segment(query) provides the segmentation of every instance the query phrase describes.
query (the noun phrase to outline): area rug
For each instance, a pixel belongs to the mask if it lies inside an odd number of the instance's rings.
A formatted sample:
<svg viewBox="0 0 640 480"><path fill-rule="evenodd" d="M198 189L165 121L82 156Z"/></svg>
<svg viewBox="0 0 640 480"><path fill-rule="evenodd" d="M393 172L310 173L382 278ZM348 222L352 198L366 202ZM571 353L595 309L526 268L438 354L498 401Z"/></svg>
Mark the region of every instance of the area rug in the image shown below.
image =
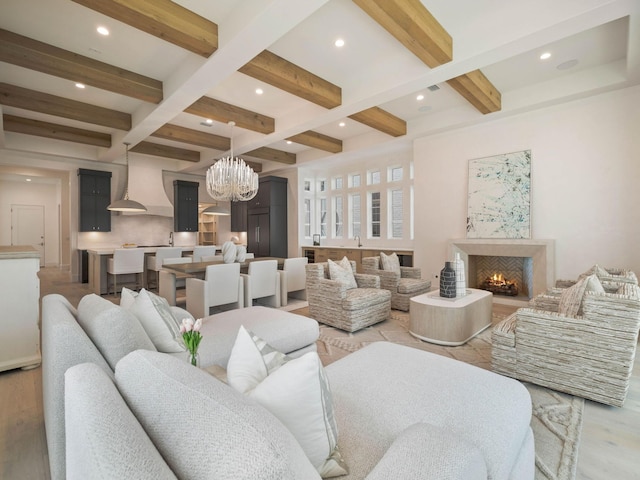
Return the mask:
<svg viewBox="0 0 640 480"><path fill-rule="evenodd" d="M534 434L536 457L536 480L574 480L576 473L577 459L584 405L583 399L524 382L532 398L533 414L531 425ZM491 328L486 330L462 346L450 347L436 345L421 341L409 334L409 313L392 310L391 319L351 334L326 325L320 325L320 335L317 343L318 353L325 366L371 343L379 341L389 341L453 358L489 370L491 369ZM293 313L309 316L308 308L293 310ZM494 314L493 325L503 319L505 315Z"/></svg>

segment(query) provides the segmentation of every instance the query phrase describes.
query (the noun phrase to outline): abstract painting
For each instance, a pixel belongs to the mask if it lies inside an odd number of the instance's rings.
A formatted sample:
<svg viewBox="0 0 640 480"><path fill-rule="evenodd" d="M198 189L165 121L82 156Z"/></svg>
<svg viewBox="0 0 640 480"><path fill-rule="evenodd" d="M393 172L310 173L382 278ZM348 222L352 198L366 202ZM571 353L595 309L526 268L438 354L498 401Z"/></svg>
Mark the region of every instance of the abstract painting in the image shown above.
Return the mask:
<svg viewBox="0 0 640 480"><path fill-rule="evenodd" d="M469 160L467 238L531 238L530 207L531 163L531 150L517 152Z"/></svg>

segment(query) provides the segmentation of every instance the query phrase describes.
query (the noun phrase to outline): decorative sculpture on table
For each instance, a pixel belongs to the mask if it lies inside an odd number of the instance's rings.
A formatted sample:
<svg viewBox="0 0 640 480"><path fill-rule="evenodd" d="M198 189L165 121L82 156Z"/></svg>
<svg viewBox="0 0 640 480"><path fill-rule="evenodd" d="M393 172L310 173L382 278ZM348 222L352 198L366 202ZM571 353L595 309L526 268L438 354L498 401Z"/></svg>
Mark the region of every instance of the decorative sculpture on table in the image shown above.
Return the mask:
<svg viewBox="0 0 640 480"><path fill-rule="evenodd" d="M223 263L232 263L236 261L236 246L232 241L226 241L222 246Z"/></svg>
<svg viewBox="0 0 640 480"><path fill-rule="evenodd" d="M242 245L237 245L236 248L236 261L240 263L241 263L245 262L246 258L246 246Z"/></svg>
<svg viewBox="0 0 640 480"><path fill-rule="evenodd" d="M460 258L460 253L456 253L454 261L454 267L456 275L456 297L462 297L466 295L466 281L465 268L464 261Z"/></svg>
<svg viewBox="0 0 640 480"><path fill-rule="evenodd" d="M446 298L456 298L456 273L453 267L453 262L445 262L445 267L441 270L440 275L440 285L439 296Z"/></svg>

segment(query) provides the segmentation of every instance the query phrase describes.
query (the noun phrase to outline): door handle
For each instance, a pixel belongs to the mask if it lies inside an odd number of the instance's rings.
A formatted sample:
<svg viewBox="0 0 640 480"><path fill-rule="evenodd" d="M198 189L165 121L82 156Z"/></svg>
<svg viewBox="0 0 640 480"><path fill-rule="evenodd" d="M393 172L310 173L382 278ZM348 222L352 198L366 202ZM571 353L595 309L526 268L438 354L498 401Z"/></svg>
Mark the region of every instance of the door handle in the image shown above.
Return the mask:
<svg viewBox="0 0 640 480"><path fill-rule="evenodd" d="M258 227L260 226L256 227L256 243L259 243L260 241L260 227Z"/></svg>

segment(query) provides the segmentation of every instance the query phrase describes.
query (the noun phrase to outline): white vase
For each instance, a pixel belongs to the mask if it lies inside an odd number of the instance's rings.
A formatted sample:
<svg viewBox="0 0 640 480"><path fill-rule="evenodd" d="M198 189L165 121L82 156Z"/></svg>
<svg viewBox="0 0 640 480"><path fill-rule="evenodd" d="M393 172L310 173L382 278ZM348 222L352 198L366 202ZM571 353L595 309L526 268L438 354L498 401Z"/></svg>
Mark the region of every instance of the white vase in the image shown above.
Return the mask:
<svg viewBox="0 0 640 480"><path fill-rule="evenodd" d="M454 267L456 274L456 298L462 297L466 295L466 285L465 266L463 261L460 257L460 253L456 253L454 261Z"/></svg>
<svg viewBox="0 0 640 480"><path fill-rule="evenodd" d="M236 245L229 241L223 244L221 249L223 257L223 263L231 263L235 262L236 258Z"/></svg>
<svg viewBox="0 0 640 480"><path fill-rule="evenodd" d="M240 245L239 244L236 248L236 261L240 263L243 263L246 259L246 246Z"/></svg>

